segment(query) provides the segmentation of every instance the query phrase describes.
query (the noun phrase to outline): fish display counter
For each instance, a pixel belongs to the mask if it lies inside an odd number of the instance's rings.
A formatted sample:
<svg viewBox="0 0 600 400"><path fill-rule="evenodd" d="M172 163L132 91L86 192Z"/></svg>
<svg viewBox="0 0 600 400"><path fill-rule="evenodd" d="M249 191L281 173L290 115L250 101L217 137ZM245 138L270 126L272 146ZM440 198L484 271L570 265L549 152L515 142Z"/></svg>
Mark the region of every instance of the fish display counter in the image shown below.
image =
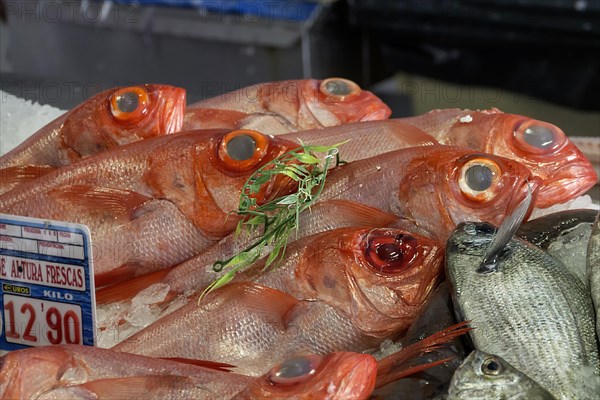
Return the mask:
<svg viewBox="0 0 600 400"><path fill-rule="evenodd" d="M490 108L486 110L443 109L408 118L390 119L391 109L377 96L346 77L264 82L196 102L187 100L185 87L139 83L105 90L63 113L3 94L0 170L0 248L3 315L0 345L7 352L0 360L0 397L8 399L51 398L229 398L458 399L495 398L593 399L600 389L597 319L598 295L598 206L587 194L598 182L593 159L583 154L597 144L568 136L555 124ZM54 304L71 300L84 286L91 290L93 346L85 346L74 324L88 316ZM77 289L66 287L58 299L45 270L80 276ZM8 286L30 290L6 297ZM47 249L33 254L26 245ZM38 125L22 116L33 115ZM66 257L66 250L81 257Z"/></svg>

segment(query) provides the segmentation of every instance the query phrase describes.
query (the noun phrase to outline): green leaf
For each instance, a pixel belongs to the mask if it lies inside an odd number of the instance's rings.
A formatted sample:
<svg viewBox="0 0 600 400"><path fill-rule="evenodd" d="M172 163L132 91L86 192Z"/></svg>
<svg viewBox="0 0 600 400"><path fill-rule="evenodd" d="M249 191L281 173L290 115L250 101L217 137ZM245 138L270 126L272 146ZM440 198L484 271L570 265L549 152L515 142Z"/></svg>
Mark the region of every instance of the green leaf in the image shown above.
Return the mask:
<svg viewBox="0 0 600 400"><path fill-rule="evenodd" d="M264 223L264 230L261 237L243 251L228 260L214 262L213 269L217 272L228 270L204 290L201 297L214 290L230 282L236 274L256 262L267 247L271 250L265 262L264 270L281 262L285 254L290 233L294 231L298 232L300 214L316 202L324 187L327 174L332 164L338 162L338 147L348 141L332 146L303 146L283 154L257 170L246 182L240 195L238 214L244 218L236 227L236 234L243 231L254 232ZM259 206L252 195L258 193L263 185L274 179L278 175L284 175L296 181L298 185L296 193L280 197ZM326 153L322 161L316 157L313 152Z"/></svg>
<svg viewBox="0 0 600 400"><path fill-rule="evenodd" d="M317 164L321 161L319 159L307 153L302 153L300 154L299 154L295 157L301 162L307 164Z"/></svg>

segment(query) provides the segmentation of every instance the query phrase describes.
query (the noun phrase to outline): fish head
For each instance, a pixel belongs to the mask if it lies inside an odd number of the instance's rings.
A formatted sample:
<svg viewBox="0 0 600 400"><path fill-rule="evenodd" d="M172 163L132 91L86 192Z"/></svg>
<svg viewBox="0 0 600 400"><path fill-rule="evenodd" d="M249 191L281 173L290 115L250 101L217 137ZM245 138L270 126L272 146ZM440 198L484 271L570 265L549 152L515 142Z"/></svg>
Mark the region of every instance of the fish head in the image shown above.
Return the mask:
<svg viewBox="0 0 600 400"><path fill-rule="evenodd" d="M441 243L429 238L403 229L387 228L376 229L362 228L346 228L323 233L306 248L295 272L296 278L311 291L313 296L346 314L356 328L373 337L386 337L406 330L440 278L443 269L442 262L443 252Z"/></svg>
<svg viewBox="0 0 600 400"><path fill-rule="evenodd" d="M82 372L70 352L61 346L46 346L14 351L0 358L0 398L6 399L25 398L37 398L38 395L63 383L67 380L72 381L73 376L78 374L73 371Z"/></svg>
<svg viewBox="0 0 600 400"><path fill-rule="evenodd" d="M237 398L301 399L338 398L367 399L373 390L377 372L377 362L371 355L365 354L345 352L338 352L324 356L312 355L299 357L285 361L272 368L268 373L258 378L243 392Z"/></svg>
<svg viewBox="0 0 600 400"><path fill-rule="evenodd" d="M390 108L371 92L363 90L355 83L349 80L341 78L330 78L323 80L303 80L278 82L261 86L258 94L264 107L285 119L298 130L304 130L335 126L347 123L388 119L391 114Z"/></svg>
<svg viewBox="0 0 600 400"><path fill-rule="evenodd" d="M186 103L186 93L184 89L166 85L148 84L134 86L114 88L97 94L69 112L60 130L61 137L66 149L60 156L65 160L75 160L125 144L149 138L174 133L182 129Z"/></svg>
<svg viewBox="0 0 600 400"><path fill-rule="evenodd" d="M425 216L415 221L430 232L438 234L440 239L445 241L454 227L465 221L487 221L497 225L521 203L530 190L534 200L540 185L540 179L536 177L523 165L515 161L494 155L443 146L411 161L400 185L399 200L408 213Z"/></svg>
<svg viewBox="0 0 600 400"><path fill-rule="evenodd" d="M487 115L490 134L486 148L486 152L502 156L520 162L532 171L533 175L540 178L542 182L536 201L535 206L539 208L545 208L571 200L585 193L597 183L598 177L591 163L583 154L568 138L560 128L550 123L519 115L501 113L494 115Z"/></svg>
<svg viewBox="0 0 600 400"><path fill-rule="evenodd" d="M549 400L553 398L549 393L521 372L516 369L499 356L492 355L482 351L476 350L470 354L456 370L451 381L448 393L448 400L465 398L480 399L512 398L512 396L525 396L522 398L532 398Z"/></svg>
<svg viewBox="0 0 600 400"><path fill-rule="evenodd" d="M226 222L235 226L237 222L235 217L229 214L239 209L240 195L249 178L269 162L289 151L298 148L298 144L275 136L265 135L257 131L247 130L237 130L228 132L206 135L206 140L197 146L194 157L194 170L181 184L182 197L193 210L192 220L207 233L217 233L218 238L230 232L221 232ZM260 205L269 200L293 192L295 182L280 174L261 185L257 193L249 195ZM181 170L175 170L172 176L182 176ZM194 194L189 196L188 190L195 190ZM174 180L167 178L167 183Z"/></svg>

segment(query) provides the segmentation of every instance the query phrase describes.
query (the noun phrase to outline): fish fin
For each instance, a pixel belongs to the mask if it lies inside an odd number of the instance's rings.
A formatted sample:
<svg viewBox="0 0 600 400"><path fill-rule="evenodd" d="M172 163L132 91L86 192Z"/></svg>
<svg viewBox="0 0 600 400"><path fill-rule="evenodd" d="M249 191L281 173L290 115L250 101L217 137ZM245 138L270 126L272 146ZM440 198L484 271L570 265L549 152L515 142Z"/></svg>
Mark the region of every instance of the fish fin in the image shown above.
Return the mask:
<svg viewBox="0 0 600 400"><path fill-rule="evenodd" d="M115 269L105 272L94 275L95 286L99 288L104 286L111 285L126 281L133 279L136 275L136 271L140 269L139 264L133 263L127 263Z"/></svg>
<svg viewBox="0 0 600 400"><path fill-rule="evenodd" d="M27 165L25 166L14 166L0 169L0 182L4 185L10 185L14 186L37 178L57 169L57 167L45 165L41 166L39 165Z"/></svg>
<svg viewBox="0 0 600 400"><path fill-rule="evenodd" d="M230 372L235 366L230 364L212 361L191 359L178 357L160 357L160 359L191 365L202 367L219 371L226 372Z"/></svg>
<svg viewBox="0 0 600 400"><path fill-rule="evenodd" d="M493 238L477 271L480 273L489 273L497 269L500 256L503 250L514 235L530 210L533 201L533 197L531 189L528 183L527 188L527 193L524 199L515 208L512 214L508 215L503 221L497 230Z"/></svg>
<svg viewBox="0 0 600 400"><path fill-rule="evenodd" d="M245 304L245 307L252 312L262 316L265 320L286 323L291 310L295 308L301 301L284 292L251 282L245 282L241 283L232 283L225 286L217 291L213 292L216 296L218 292Z"/></svg>
<svg viewBox="0 0 600 400"><path fill-rule="evenodd" d="M143 205L152 198L140 194L134 191L84 185L70 185L51 190L49 194L53 197L73 206L76 210L82 208L97 213L108 213L116 218L123 218L127 220L132 220L138 217Z"/></svg>
<svg viewBox="0 0 600 400"><path fill-rule="evenodd" d="M447 361L447 359L412 367L408 367L406 363L423 354L439 348L444 344L462 335L471 330L467 325L471 321L466 321L450 326L439 331L422 340L405 347L398 352L384 358L378 362L378 366L376 387L380 387L384 385L411 374L431 367Z"/></svg>
<svg viewBox="0 0 600 400"><path fill-rule="evenodd" d="M339 227L384 227L394 222L400 218L397 215L372 207L352 201L344 200L329 200L311 207L311 214L317 217L320 221L332 226Z"/></svg>
<svg viewBox="0 0 600 400"><path fill-rule="evenodd" d="M96 304L107 304L120 301L130 300L139 292L154 284L162 282L163 278L175 267L168 267L170 268L160 270L144 275L133 278L126 281L117 283L107 286L102 287L96 291ZM170 292L165 300L166 301L170 300Z"/></svg>

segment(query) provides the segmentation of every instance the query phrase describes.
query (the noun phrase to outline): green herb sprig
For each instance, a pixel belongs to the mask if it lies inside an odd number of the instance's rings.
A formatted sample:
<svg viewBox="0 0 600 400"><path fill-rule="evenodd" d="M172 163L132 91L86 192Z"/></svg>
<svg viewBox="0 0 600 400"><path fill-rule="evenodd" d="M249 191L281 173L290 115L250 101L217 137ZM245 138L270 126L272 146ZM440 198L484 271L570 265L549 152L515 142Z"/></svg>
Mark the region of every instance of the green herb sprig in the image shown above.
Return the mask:
<svg viewBox="0 0 600 400"><path fill-rule="evenodd" d="M235 233L238 235L245 231L250 234L263 226L263 232L260 238L238 254L226 260L218 260L213 265L213 271L218 272L227 271L204 290L200 298L212 291L229 283L237 273L251 265L259 259L264 249L272 248L263 270L272 265L277 265L283 259L290 234L298 229L300 214L314 204L323 190L328 170L345 162L340 161L338 147L347 142L343 142L330 146L303 146L285 153L258 169L246 182L242 190L237 214L242 217L237 226ZM297 182L298 186L296 193L277 198L259 206L252 195L258 193L262 187L278 175L284 175ZM323 163L314 153L326 153Z"/></svg>

